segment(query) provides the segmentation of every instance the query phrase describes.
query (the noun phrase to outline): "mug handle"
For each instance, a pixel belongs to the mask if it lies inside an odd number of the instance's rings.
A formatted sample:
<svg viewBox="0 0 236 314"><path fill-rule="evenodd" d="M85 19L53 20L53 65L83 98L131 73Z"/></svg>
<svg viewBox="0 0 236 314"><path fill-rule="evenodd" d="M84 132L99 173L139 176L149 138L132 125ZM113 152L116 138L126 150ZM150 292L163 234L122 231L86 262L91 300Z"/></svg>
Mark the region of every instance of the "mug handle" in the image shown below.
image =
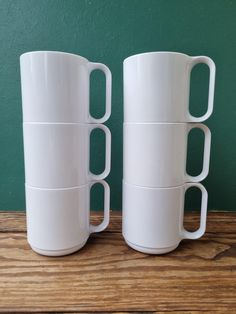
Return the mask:
<svg viewBox="0 0 236 314"><path fill-rule="evenodd" d="M111 133L109 129L104 125L100 124L93 124L89 125L89 137L93 129L100 129L104 131L106 138L105 157L105 167L104 171L100 174L93 174L89 169L89 176L90 180L101 180L108 176L111 166ZM89 146L89 151L90 149L90 144Z"/></svg>
<svg viewBox="0 0 236 314"><path fill-rule="evenodd" d="M197 128L201 129L204 133L205 138L204 141L204 146L203 165L202 172L198 175L197 176L193 176L189 175L186 173L186 181L193 182L197 182L201 181L207 177L209 170L210 157L211 143L211 133L208 127L202 124L196 123L198 124L192 123L191 125L191 123L187 125L188 133L189 133L191 129Z"/></svg>
<svg viewBox="0 0 236 314"><path fill-rule="evenodd" d="M202 194L201 205L200 221L200 225L199 229L193 232L190 232L184 229L183 224L183 218L181 223L182 223L180 235L181 235L182 239L197 239L201 237L205 233L206 227L207 211L208 195L207 191L202 184L198 183L186 183L184 186L184 193L191 187L196 187L200 189ZM184 208L183 206L183 210L184 212Z"/></svg>
<svg viewBox="0 0 236 314"><path fill-rule="evenodd" d="M214 61L210 58L205 56L198 56L196 57L190 57L190 72L195 65L198 64L202 63L208 65L210 72L209 83L208 102L208 107L206 112L203 116L199 117L195 117L190 114L190 111L189 114L189 122L201 122L209 118L213 111L214 98L215 80L215 75L216 69Z"/></svg>
<svg viewBox="0 0 236 314"><path fill-rule="evenodd" d="M103 123L108 120L111 114L111 98L112 82L112 78L111 73L108 67L105 65L101 63L95 63L89 62L88 67L89 73L90 75L92 71L96 70L100 70L105 74L106 80L106 97L105 112L104 116L98 119L97 119L93 117L89 114L88 122L91 123Z"/></svg>
<svg viewBox="0 0 236 314"><path fill-rule="evenodd" d="M103 180L98 180L100 181L96 181L90 182L90 191L94 184L99 184L103 185L104 189L104 218L102 222L98 225L94 225L90 224L90 233L94 233L103 231L108 225L109 224L110 210L110 189L108 183Z"/></svg>

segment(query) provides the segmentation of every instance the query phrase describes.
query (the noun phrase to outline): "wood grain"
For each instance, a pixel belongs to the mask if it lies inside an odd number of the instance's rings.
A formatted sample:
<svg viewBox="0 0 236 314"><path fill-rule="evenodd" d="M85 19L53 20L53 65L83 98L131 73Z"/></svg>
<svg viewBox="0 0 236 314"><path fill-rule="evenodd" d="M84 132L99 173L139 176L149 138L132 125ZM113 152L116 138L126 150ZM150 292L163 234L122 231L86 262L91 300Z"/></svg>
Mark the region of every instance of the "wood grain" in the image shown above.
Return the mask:
<svg viewBox="0 0 236 314"><path fill-rule="evenodd" d="M110 225L106 232L91 236L86 246L78 252L67 257L53 258L44 257L36 254L29 247L26 240L24 213L2 212L0 216L0 311L9 313L20 312L55 312L59 313L104 312L151 312L164 313L168 312L181 313L236 313L236 213L209 213L207 231L202 239L195 241L184 241L174 252L161 256L152 256L139 253L126 246L121 234L121 218L119 213L112 213ZM191 229L197 228L198 214L188 214L186 220L186 226ZM98 214L94 214L92 220L97 223L102 217Z"/></svg>

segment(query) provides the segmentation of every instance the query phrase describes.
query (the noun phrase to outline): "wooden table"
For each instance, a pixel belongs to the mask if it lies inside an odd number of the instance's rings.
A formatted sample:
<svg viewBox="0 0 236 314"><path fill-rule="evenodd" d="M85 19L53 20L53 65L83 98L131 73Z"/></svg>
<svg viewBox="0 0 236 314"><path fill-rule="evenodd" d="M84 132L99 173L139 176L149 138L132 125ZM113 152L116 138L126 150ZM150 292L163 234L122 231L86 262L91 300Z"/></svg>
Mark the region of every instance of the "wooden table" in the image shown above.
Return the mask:
<svg viewBox="0 0 236 314"><path fill-rule="evenodd" d="M195 241L183 241L179 248L173 252L162 256L151 256L136 252L126 245L121 234L121 216L117 213L112 213L110 226L105 232L91 236L86 246L79 252L66 257L54 258L40 256L33 252L28 245L26 239L25 214L17 212L0 212L0 311L9 313L20 312L55 312L59 313L80 312L132 312L205 313L236 313L236 213L209 213L208 217L207 232L203 238ZM191 229L197 226L199 216L195 214L188 214L186 220L186 226ZM100 218L99 214L94 214L92 222L98 222Z"/></svg>

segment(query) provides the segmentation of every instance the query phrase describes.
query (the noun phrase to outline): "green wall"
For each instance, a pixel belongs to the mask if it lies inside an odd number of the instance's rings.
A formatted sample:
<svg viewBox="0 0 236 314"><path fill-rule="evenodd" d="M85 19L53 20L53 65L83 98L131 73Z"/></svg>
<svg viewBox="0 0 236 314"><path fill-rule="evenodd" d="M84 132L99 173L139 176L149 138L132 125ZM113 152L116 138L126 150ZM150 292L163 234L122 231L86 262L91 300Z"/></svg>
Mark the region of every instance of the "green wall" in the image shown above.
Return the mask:
<svg viewBox="0 0 236 314"><path fill-rule="evenodd" d="M209 193L209 209L235 210L236 196L235 190L236 158L235 134L236 128L236 90L235 86L236 64L236 1L228 0L98 0L21 0L17 1L7 0L0 0L0 147L0 210L20 210L25 208L22 136L22 118L19 67L19 56L26 51L39 50L56 50L77 53L93 61L102 62L108 65L113 75L113 105L112 116L107 123L113 133L112 156L112 170L108 180L111 186L111 209L121 209L122 151L122 121L123 117L122 82L122 63L125 57L141 52L159 50L184 52L190 55L208 55L216 62L217 72L214 115L206 122L212 132L212 148L210 174L204 183ZM191 111L196 114L202 113L206 107L208 71L206 67L200 65L193 73L191 96ZM104 99L104 79L101 73L94 73L92 79L92 112L96 115L102 114ZM190 138L188 169L193 173L200 171L202 138L201 133L195 132ZM98 134L93 137L92 153L92 167L96 172L103 167L103 153L95 154L104 139ZM191 192L188 196L188 209L194 209L199 206L198 193ZM93 209L101 208L101 189L93 192Z"/></svg>

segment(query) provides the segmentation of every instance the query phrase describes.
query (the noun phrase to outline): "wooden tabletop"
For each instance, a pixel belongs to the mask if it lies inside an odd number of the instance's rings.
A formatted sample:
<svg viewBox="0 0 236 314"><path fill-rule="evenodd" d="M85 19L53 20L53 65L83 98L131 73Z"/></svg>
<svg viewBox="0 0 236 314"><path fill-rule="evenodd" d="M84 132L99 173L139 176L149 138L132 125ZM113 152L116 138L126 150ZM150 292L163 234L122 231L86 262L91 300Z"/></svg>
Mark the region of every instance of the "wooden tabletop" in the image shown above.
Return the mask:
<svg viewBox="0 0 236 314"><path fill-rule="evenodd" d="M236 313L236 213L209 213L208 217L207 232L202 239L194 241L183 241L175 251L162 256L155 256L147 255L134 251L125 244L121 234L121 217L119 213L112 213L110 227L104 232L91 236L86 246L78 252L69 256L56 258L40 256L31 250L26 240L25 214L18 212L0 212L0 312L48 312L66 313L91 312L151 312L166 313ZM198 214L188 214L186 220L186 226L190 229L196 228L198 223ZM101 218L99 214L94 214L92 220L97 223Z"/></svg>

